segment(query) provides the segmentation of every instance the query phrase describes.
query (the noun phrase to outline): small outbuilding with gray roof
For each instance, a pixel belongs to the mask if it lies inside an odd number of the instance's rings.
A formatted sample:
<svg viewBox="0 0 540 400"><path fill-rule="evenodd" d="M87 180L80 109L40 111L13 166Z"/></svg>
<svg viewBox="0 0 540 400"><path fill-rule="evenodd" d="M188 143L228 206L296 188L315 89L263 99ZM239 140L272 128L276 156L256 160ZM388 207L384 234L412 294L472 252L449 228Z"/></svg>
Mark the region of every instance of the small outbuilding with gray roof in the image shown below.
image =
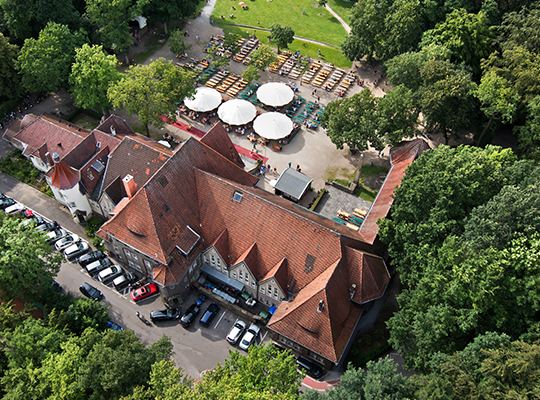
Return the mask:
<svg viewBox="0 0 540 400"><path fill-rule="evenodd" d="M280 195L295 202L300 201L310 187L313 179L302 173L292 168L288 168L281 174L274 187L276 195Z"/></svg>

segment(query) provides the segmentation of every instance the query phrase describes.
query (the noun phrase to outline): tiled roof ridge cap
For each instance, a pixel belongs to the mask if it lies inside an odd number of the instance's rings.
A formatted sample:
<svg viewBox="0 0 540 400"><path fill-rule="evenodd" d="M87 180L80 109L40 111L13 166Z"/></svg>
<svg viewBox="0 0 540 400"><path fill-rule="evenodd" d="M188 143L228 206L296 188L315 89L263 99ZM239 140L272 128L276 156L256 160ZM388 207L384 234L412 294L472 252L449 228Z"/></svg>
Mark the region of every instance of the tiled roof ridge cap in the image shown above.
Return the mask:
<svg viewBox="0 0 540 400"><path fill-rule="evenodd" d="M39 119L57 127L65 131L75 135L83 139L85 139L91 132L75 124L73 124L69 121L63 119L59 117L56 117L48 113L44 113L40 116L43 118L37 118L31 123L27 127L31 126L34 123ZM67 128L66 126L58 125L58 119L62 120L60 123L65 125L70 124L75 127L88 134L87 136L81 136L77 131L73 131Z"/></svg>
<svg viewBox="0 0 540 400"><path fill-rule="evenodd" d="M295 215L311 223L315 224L319 227L324 229L337 236L341 238L342 234L330 228L320 224L292 210L287 209L276 203L270 201L265 198L258 195L250 191L248 189L253 189L264 190L259 188L253 188L241 184L213 174L200 169L196 167L193 167L197 170L205 174L207 174L215 178L231 185L238 188L243 187L247 188L248 190L250 194L258 199L263 201L276 207L287 212L291 212ZM324 218L327 219L327 218L321 215L310 210L306 209L306 210Z"/></svg>

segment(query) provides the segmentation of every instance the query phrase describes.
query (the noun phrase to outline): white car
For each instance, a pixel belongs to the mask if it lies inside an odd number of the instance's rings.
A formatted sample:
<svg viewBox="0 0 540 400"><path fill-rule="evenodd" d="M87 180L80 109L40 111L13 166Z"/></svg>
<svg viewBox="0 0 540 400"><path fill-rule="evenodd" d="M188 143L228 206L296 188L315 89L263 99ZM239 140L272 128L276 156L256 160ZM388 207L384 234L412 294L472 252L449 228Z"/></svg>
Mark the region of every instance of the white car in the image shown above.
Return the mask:
<svg viewBox="0 0 540 400"><path fill-rule="evenodd" d="M22 204L18 203L16 203L4 209L5 214L9 215L13 215L21 211L25 208Z"/></svg>
<svg viewBox="0 0 540 400"><path fill-rule="evenodd" d="M69 261L73 261L90 250L89 244L83 241L79 242L71 245L65 249L64 250L64 254L65 258Z"/></svg>
<svg viewBox="0 0 540 400"><path fill-rule="evenodd" d="M68 235L68 233L65 229L61 228L58 228L54 230L46 233L45 237L48 243L50 244L54 243L64 237Z"/></svg>
<svg viewBox="0 0 540 400"><path fill-rule="evenodd" d="M260 327L252 323L247 330L239 344L239 348L245 351L247 351L260 331Z"/></svg>
<svg viewBox="0 0 540 400"><path fill-rule="evenodd" d="M244 321L238 319L233 326L230 331L226 338L226 339L230 344L235 345L245 330L247 325Z"/></svg>
<svg viewBox="0 0 540 400"><path fill-rule="evenodd" d="M73 235L67 235L55 242L55 249L58 251L62 251L67 248L74 244L79 242L81 240L79 236L75 234L71 234Z"/></svg>
<svg viewBox="0 0 540 400"><path fill-rule="evenodd" d="M98 273L98 279L99 281L104 283L105 284L121 274L122 272L121 268L115 265L111 265L113 266L107 268L103 270Z"/></svg>

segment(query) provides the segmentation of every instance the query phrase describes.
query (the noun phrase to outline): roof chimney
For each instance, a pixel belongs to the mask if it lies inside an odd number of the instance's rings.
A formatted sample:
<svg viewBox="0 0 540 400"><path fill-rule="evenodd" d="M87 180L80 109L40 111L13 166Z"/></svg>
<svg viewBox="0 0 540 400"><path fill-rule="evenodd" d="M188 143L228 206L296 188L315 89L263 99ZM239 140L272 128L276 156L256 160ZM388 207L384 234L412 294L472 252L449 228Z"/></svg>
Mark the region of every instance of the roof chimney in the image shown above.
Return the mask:
<svg viewBox="0 0 540 400"><path fill-rule="evenodd" d="M318 307L317 312L321 313L324 309L324 300L320 300L319 303Z"/></svg>
<svg viewBox="0 0 540 400"><path fill-rule="evenodd" d="M134 181L133 176L132 176L128 174L123 179L124 188L125 188L128 198L132 198L135 194L137 190L136 189L136 184Z"/></svg>

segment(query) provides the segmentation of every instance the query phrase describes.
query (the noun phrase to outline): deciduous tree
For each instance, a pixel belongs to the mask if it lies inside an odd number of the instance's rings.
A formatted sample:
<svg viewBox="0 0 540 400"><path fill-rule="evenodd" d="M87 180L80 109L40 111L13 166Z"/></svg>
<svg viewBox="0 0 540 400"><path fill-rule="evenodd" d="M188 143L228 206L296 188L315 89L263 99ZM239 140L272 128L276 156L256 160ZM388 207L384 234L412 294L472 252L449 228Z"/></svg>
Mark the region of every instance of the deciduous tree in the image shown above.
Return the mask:
<svg viewBox="0 0 540 400"><path fill-rule="evenodd" d="M102 46L91 46L85 44L80 48L76 49L75 61L72 65L69 80L71 91L75 99L75 104L80 107L96 110L105 113L112 107L107 95L108 86L118 81L121 77L116 68L117 64L117 60L115 56L106 54L103 50Z"/></svg>
<svg viewBox="0 0 540 400"><path fill-rule="evenodd" d="M22 76L22 83L24 88L30 92L37 91L45 92L58 90L67 87L70 69L75 57L75 48L83 45L86 41L86 37L83 31L72 33L66 25L62 25L55 23L50 23L40 32L38 40L32 38L26 39L16 62L16 67Z"/></svg>
<svg viewBox="0 0 540 400"><path fill-rule="evenodd" d="M164 33L167 34L167 24L172 21L180 19L183 17L188 17L196 10L197 2L193 0L177 1L172 2L168 0L138 0L138 7L141 11L143 15L150 19L150 23L162 22L164 27Z"/></svg>
<svg viewBox="0 0 540 400"><path fill-rule="evenodd" d="M519 142L519 147L526 157L529 157L536 160L540 160L540 96L537 96L531 100L527 106L527 113L525 125L515 127L514 129L517 134Z"/></svg>
<svg viewBox="0 0 540 400"><path fill-rule="evenodd" d="M159 127L163 126L162 116L169 117L174 117L177 106L183 99L195 93L194 80L193 74L183 71L161 57L148 65L130 66L121 80L111 85L108 90L108 98L116 108L125 108L129 114L138 114L140 122L145 125L148 136L149 134L148 125L153 125Z"/></svg>
<svg viewBox="0 0 540 400"><path fill-rule="evenodd" d="M279 24L275 23L270 26L270 30L271 34L269 35L269 39L277 45L278 55L280 52L280 48L287 48L289 44L294 41L294 32L291 27L287 26L282 26Z"/></svg>
<svg viewBox="0 0 540 400"><path fill-rule="evenodd" d="M16 98L20 92L20 78L17 73L15 67L15 61L17 58L19 50L17 46L10 43L8 38L1 33L0 34L0 87L2 87L2 91L0 95L0 99L6 100L12 98Z"/></svg>

